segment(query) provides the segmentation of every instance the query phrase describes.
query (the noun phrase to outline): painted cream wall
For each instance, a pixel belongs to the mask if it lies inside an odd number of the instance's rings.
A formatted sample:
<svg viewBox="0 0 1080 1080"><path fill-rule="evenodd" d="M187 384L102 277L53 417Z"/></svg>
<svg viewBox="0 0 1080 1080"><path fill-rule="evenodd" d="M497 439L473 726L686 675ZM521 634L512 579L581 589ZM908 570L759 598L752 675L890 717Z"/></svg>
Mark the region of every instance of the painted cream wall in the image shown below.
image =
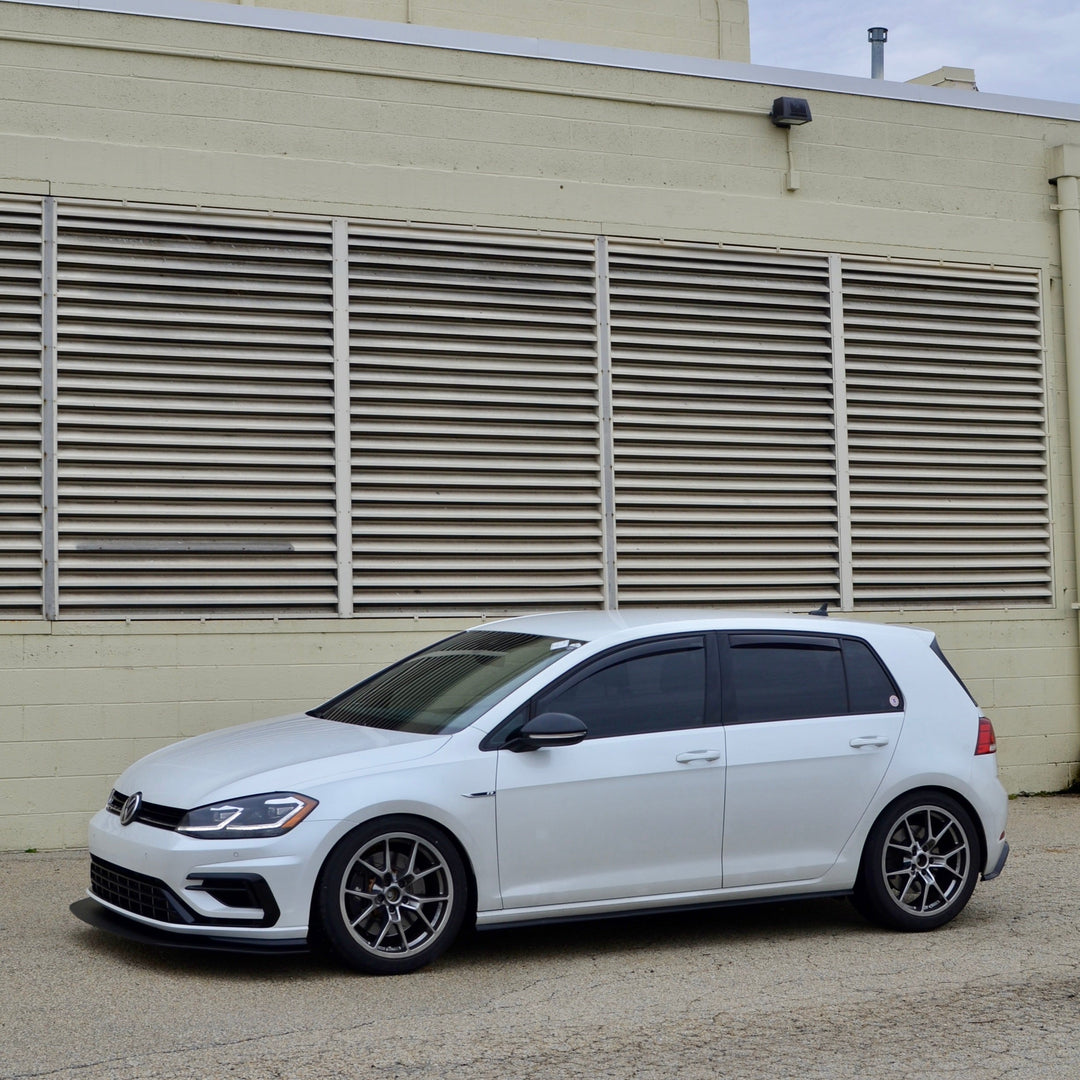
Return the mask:
<svg viewBox="0 0 1080 1080"><path fill-rule="evenodd" d="M131 761L180 738L235 724L310 708L395 659L469 624L470 620L371 620L238 623L80 623L0 624L0 683L4 688L0 722L0 850L84 845L89 809L103 805L118 771Z"/></svg>
<svg viewBox="0 0 1080 1080"><path fill-rule="evenodd" d="M456 0L232 0L240 5L292 10L475 31L746 62L750 62L748 0L608 0Z"/></svg>
<svg viewBox="0 0 1080 1080"><path fill-rule="evenodd" d="M0 126L0 178L9 189L78 196L433 220L816 247L918 256L1049 264L1058 235L1047 178L1047 146L1076 138L1077 123L813 91L814 123L786 134L765 119L775 95L791 88L519 58L0 3L0 39L5 46L7 102ZM802 187L786 191L789 140Z"/></svg>
<svg viewBox="0 0 1080 1080"><path fill-rule="evenodd" d="M765 117L775 95L796 88L67 10L0 4L0 35L7 64L0 127L0 190L99 198L716 241L1036 267L1045 281L1057 603L1050 609L883 612L871 617L932 626L998 727L1003 775L1011 791L1060 788L1075 778L1080 757L1080 682L1056 222L1047 177L1048 146L1080 140L1077 123L819 91L810 92L814 123L786 135ZM359 621L344 622L2 624L0 637L0 848L79 844L88 813L102 802L117 771L144 750L207 728L269 715L320 700L371 668L461 624L441 620ZM789 191L789 147L800 185Z"/></svg>
<svg viewBox="0 0 1080 1080"><path fill-rule="evenodd" d="M0 850L82 846L89 814L103 804L117 774L132 760L179 739L229 725L307 709L391 661L472 622L458 619L359 619L346 621L224 622L0 624L0 762ZM888 618L933 626L949 656L997 727L1002 778L1011 792L1060 790L1077 777L1077 687L1080 682L1080 657L1073 618L1001 612L988 617L973 613L914 612Z"/></svg>

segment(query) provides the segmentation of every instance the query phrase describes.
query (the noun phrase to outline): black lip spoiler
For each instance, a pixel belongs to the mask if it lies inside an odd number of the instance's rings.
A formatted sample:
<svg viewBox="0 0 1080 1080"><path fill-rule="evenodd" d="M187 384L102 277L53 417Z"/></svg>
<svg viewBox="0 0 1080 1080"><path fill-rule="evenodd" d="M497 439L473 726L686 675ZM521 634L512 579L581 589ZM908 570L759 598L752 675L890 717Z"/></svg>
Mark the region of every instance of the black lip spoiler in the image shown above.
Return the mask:
<svg viewBox="0 0 1080 1080"><path fill-rule="evenodd" d="M89 896L70 905L71 913L88 925L140 944L162 947L239 954L272 956L303 954L311 952L306 938L283 939L255 942L208 935L181 934L146 925L127 918L105 907Z"/></svg>

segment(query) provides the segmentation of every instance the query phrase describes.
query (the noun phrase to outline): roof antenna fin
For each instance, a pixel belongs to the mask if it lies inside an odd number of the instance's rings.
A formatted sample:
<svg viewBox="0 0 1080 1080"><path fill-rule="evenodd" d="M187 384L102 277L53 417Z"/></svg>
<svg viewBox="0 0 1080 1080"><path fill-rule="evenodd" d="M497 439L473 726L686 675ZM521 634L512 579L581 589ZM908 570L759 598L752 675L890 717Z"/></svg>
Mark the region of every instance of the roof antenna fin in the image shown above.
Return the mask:
<svg viewBox="0 0 1080 1080"><path fill-rule="evenodd" d="M828 602L823 602L820 607L808 613L809 615L827 617L828 615Z"/></svg>

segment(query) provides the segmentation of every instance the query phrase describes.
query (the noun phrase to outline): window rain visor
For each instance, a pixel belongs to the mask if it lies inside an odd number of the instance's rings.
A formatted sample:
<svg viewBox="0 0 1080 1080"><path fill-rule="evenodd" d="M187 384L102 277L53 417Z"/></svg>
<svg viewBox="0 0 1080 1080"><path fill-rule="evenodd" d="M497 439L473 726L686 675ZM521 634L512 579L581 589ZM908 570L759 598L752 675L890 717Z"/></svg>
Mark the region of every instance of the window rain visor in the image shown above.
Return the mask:
<svg viewBox="0 0 1080 1080"><path fill-rule="evenodd" d="M582 643L521 633L478 630L458 634L408 658L366 680L309 713L316 717L371 727L426 734L445 734L463 729L522 683Z"/></svg>

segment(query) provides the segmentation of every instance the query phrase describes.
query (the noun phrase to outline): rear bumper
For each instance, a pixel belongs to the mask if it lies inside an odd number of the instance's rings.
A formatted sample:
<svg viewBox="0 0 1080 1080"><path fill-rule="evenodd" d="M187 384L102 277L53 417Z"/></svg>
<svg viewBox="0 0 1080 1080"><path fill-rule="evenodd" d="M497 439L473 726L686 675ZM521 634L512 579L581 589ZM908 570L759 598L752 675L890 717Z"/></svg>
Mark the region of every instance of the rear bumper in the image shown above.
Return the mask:
<svg viewBox="0 0 1080 1080"><path fill-rule="evenodd" d="M993 868L987 872L983 872L982 880L987 881L992 880L1000 875L1005 865L1010 849L1007 841L1003 843L1001 852L997 861Z"/></svg>

